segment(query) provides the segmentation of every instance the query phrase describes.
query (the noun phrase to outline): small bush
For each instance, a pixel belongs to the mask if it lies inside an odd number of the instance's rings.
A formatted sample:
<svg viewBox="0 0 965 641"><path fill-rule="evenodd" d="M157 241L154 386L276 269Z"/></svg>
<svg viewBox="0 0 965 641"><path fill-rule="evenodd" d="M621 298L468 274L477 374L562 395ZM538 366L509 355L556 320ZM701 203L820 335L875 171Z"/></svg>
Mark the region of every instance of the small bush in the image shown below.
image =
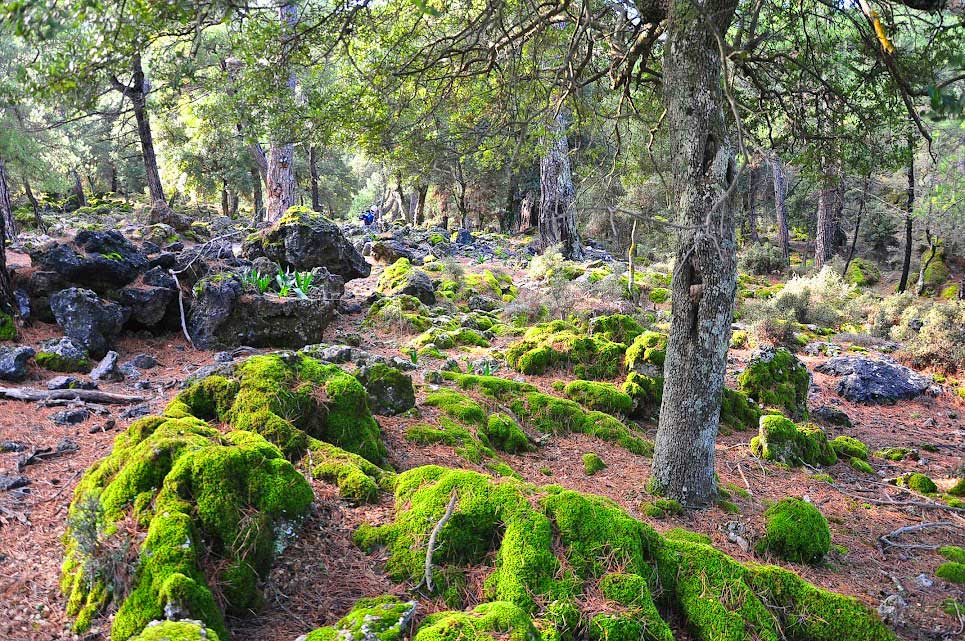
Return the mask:
<svg viewBox="0 0 965 641"><path fill-rule="evenodd" d="M757 275L764 275L782 271L786 266L782 252L779 248L769 243L756 243L747 248L739 262L741 271Z"/></svg>

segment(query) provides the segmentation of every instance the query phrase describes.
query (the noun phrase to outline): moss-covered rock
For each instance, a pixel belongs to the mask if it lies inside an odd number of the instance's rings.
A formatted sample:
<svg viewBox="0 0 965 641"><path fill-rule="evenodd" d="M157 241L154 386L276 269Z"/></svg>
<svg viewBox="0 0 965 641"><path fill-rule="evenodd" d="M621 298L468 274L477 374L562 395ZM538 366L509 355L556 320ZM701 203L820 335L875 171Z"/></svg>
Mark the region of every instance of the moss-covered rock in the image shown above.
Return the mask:
<svg viewBox="0 0 965 641"><path fill-rule="evenodd" d="M404 373L398 369L381 363L376 363L361 368L354 374L366 390L369 406L374 414L393 416L402 413L415 406L415 394L411 376Z"/></svg>
<svg viewBox="0 0 965 641"><path fill-rule="evenodd" d="M591 476L607 467L607 466L597 454L591 452L583 455L582 458L584 472L587 476Z"/></svg>
<svg viewBox="0 0 965 641"><path fill-rule="evenodd" d="M756 351L745 369L738 377L739 390L745 393L763 406L780 409L793 418L798 420L808 417L807 398L810 382L810 373L805 365L791 353L782 348L775 349L768 347Z"/></svg>
<svg viewBox="0 0 965 641"><path fill-rule="evenodd" d="M486 412L478 403L468 396L448 389L442 389L428 394L423 403L425 405L439 408L442 412L467 424L482 426L486 421Z"/></svg>
<svg viewBox="0 0 965 641"><path fill-rule="evenodd" d="M948 490L948 494L953 496L960 497L965 496L965 478L959 478L953 486Z"/></svg>
<svg viewBox="0 0 965 641"><path fill-rule="evenodd" d="M306 635L305 641L398 641L405 636L417 608L416 601L404 601L394 595L360 599L348 614L335 624L314 630Z"/></svg>
<svg viewBox="0 0 965 641"><path fill-rule="evenodd" d="M632 404L630 416L636 418L653 418L658 414L662 400L663 379L658 377L652 377L636 372L630 372L622 386L622 391L631 398Z"/></svg>
<svg viewBox="0 0 965 641"><path fill-rule="evenodd" d="M16 338L17 334L17 329L13 315L0 311L0 340L12 340Z"/></svg>
<svg viewBox="0 0 965 641"><path fill-rule="evenodd" d="M153 621L148 624L141 633L134 637L131 641L220 641L217 633L204 626L203 622L187 620L175 621L166 621Z"/></svg>
<svg viewBox="0 0 965 641"><path fill-rule="evenodd" d="M818 426L811 424L797 425L782 415L771 414L760 417L758 435L751 440L750 447L753 454L763 459L781 462L794 466L805 464L813 466L822 465L831 465L837 462L837 456L831 447L823 430Z"/></svg>
<svg viewBox="0 0 965 641"><path fill-rule="evenodd" d="M494 448L509 453L517 453L535 450L529 439L514 419L508 415L496 412L488 416L487 423L479 428L479 437L487 442Z"/></svg>
<svg viewBox="0 0 965 641"><path fill-rule="evenodd" d="M590 410L596 410L614 414L629 415L633 408L633 400L627 393L623 392L614 384L580 380L575 380L566 385L564 392L566 397L579 403Z"/></svg>
<svg viewBox="0 0 965 641"><path fill-rule="evenodd" d="M923 494L929 494L937 492L938 488L934 481L925 474L916 472L907 473L895 479L895 483L899 486L904 487Z"/></svg>
<svg viewBox="0 0 965 641"><path fill-rule="evenodd" d="M387 571L394 580L420 582L424 571L426 541L455 494L455 510L438 534L433 562L433 587L438 594L446 594L465 568L483 563L493 565L485 586L485 599L492 601L471 612L448 612L429 616L414 638L418 641L473 639L501 630L500 638L541 639L571 638L584 625L592 638L658 639L668 641L673 638L661 612L669 612L697 638L728 641L797 639L813 641L894 641L894 635L857 600L815 588L792 572L772 566L743 565L703 542L661 536L649 526L629 516L612 501L550 486L540 488L509 478L494 479L478 473L431 466L410 470L397 477L395 521L379 527L362 526L355 540L366 549L385 544L388 554ZM587 605L598 588L609 603L605 614ZM480 618L496 610L501 627Z"/></svg>
<svg viewBox="0 0 965 641"><path fill-rule="evenodd" d="M590 335L597 335L616 343L631 344L637 336L641 334L644 330L640 323L631 317L623 314L614 314L592 318L589 324Z"/></svg>
<svg viewBox="0 0 965 641"><path fill-rule="evenodd" d="M646 331L637 336L626 350L625 362L628 369L640 371L648 366L657 371L662 371L666 354L668 335L652 331Z"/></svg>
<svg viewBox="0 0 965 641"><path fill-rule="evenodd" d="M878 282L881 276L880 269L873 262L859 258L854 258L850 263L845 274L845 280L850 283L860 286L869 286Z"/></svg>
<svg viewBox="0 0 965 641"><path fill-rule="evenodd" d="M432 327L432 320L429 316L429 310L417 297L403 294L380 299L372 305L366 315L364 325L368 327L377 327L390 328L408 333L422 332Z"/></svg>
<svg viewBox="0 0 965 641"><path fill-rule="evenodd" d="M765 536L758 542L757 551L768 551L787 561L809 563L820 561L830 549L830 532L827 521L817 508L809 503L789 496L765 510Z"/></svg>
<svg viewBox="0 0 965 641"><path fill-rule="evenodd" d="M862 460L867 460L869 455L868 447L861 441L853 437L841 435L830 441L831 446L837 456L842 459L858 458Z"/></svg>
<svg viewBox="0 0 965 641"><path fill-rule="evenodd" d="M385 268L379 279L376 287L377 291L387 296L402 295L410 295L415 297L425 304L432 305L436 303L436 298L432 282L428 275L423 270L413 267L409 259L404 257L398 259L395 263Z"/></svg>
<svg viewBox="0 0 965 641"><path fill-rule="evenodd" d="M572 368L577 376L584 379L601 380L616 377L621 371L621 359L626 349L626 344L612 341L604 337L603 333L590 335L584 327L562 321L554 321L533 326L525 332L521 340L510 345L505 355L510 367L525 374L541 374L551 367Z"/></svg>

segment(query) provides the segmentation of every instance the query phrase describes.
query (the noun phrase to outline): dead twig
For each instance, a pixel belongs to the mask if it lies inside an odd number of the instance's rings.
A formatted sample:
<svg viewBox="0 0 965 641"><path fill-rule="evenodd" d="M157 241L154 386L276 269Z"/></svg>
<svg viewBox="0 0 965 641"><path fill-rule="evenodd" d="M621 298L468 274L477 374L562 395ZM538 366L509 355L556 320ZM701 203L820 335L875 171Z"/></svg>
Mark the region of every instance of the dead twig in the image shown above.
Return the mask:
<svg viewBox="0 0 965 641"><path fill-rule="evenodd" d="M433 590L431 574L432 566L432 559L438 535L441 530L451 517L456 506L458 495L457 489L453 489L447 508L443 516L434 527L430 535L427 548L425 564L425 571L423 581L430 592Z"/></svg>
<svg viewBox="0 0 965 641"><path fill-rule="evenodd" d="M131 404L146 401L145 397L125 395L105 392L97 390L68 389L58 390L42 390L30 388L10 388L0 387L0 398L25 401L44 401L62 399L83 401L97 403Z"/></svg>
<svg viewBox="0 0 965 641"><path fill-rule="evenodd" d="M890 547L909 549L935 550L939 548L939 545L899 543L892 540L892 538L906 533L915 532L929 528L946 527L965 530L965 527L958 524L946 521L940 522L927 522L914 525L906 526L899 528L889 533L879 536L879 543L883 552L886 545Z"/></svg>

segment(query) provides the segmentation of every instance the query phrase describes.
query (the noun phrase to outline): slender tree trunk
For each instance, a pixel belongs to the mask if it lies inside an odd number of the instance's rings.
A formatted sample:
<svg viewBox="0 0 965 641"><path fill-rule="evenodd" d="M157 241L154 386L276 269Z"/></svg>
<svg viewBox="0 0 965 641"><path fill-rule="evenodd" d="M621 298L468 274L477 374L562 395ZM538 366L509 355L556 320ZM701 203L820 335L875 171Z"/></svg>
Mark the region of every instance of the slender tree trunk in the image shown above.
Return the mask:
<svg viewBox="0 0 965 641"><path fill-rule="evenodd" d="M280 141L272 139L267 166L267 213L269 221L274 221L282 217L295 203L296 185L294 171L294 144L290 140L290 135L281 135L285 140ZM278 4L278 13L282 28L282 43L283 59L287 59L287 53L290 47L289 42L297 20L297 8L293 1L283 0ZM287 70L286 88L294 95L296 90L296 78L293 70ZM280 132L275 132L277 138Z"/></svg>
<svg viewBox="0 0 965 641"><path fill-rule="evenodd" d="M649 489L692 507L713 503L718 492L715 476L715 450L736 286L736 243L732 203L725 193L736 178L734 151L729 140L723 106L722 67L716 35L726 33L738 0L674 0L670 5L670 19L664 56L664 101L667 112L677 222L686 227L679 233L672 284L672 315L664 369L665 379Z"/></svg>
<svg viewBox="0 0 965 641"><path fill-rule="evenodd" d="M230 213L229 192L228 194L227 182L223 180L223 184L221 192L221 208L223 216L228 217Z"/></svg>
<svg viewBox="0 0 965 641"><path fill-rule="evenodd" d="M505 209L500 219L500 231L503 233L511 233L517 226L517 207L518 175L514 172L510 172L506 194Z"/></svg>
<svg viewBox="0 0 965 641"><path fill-rule="evenodd" d="M109 165L110 177L110 189L112 194L116 194L118 190L117 170L115 165L112 161Z"/></svg>
<svg viewBox="0 0 965 641"><path fill-rule="evenodd" d="M73 189L78 201L78 206L83 207L87 206L87 201L79 174L76 169L72 169L71 174L73 178Z"/></svg>
<svg viewBox="0 0 965 641"><path fill-rule="evenodd" d="M835 200L835 187L824 186L820 189L818 198L817 219L817 228L815 242L815 269L819 270L825 266L833 255L833 245L836 225L834 220Z"/></svg>
<svg viewBox="0 0 965 641"><path fill-rule="evenodd" d="M408 217L407 215L408 211L405 205L405 197L402 182L401 174L396 174L396 186L395 191L398 204L398 219L405 223Z"/></svg>
<svg viewBox="0 0 965 641"><path fill-rule="evenodd" d="M157 162L149 116L147 112L146 104L147 86L140 56L135 56L132 62L132 69L133 73L131 85L125 85L116 78L112 78L112 84L115 89L131 100L133 110L135 117L145 170L147 184L152 207L167 209Z"/></svg>
<svg viewBox="0 0 965 641"><path fill-rule="evenodd" d="M229 214L232 219L236 217L238 212L239 202L239 195L237 191L230 191L229 194L229 208L230 214Z"/></svg>
<svg viewBox="0 0 965 641"><path fill-rule="evenodd" d="M866 204L870 175L866 175L862 185L862 190L859 199L859 204L855 222L854 230L852 239L845 264L842 272L842 276L846 276L849 266L853 259L858 238L863 214L863 210Z"/></svg>
<svg viewBox="0 0 965 641"><path fill-rule="evenodd" d="M748 167L748 207L747 211L748 231L749 239L754 243L760 242L757 221L757 192L758 184L756 178L756 173L753 167Z"/></svg>
<svg viewBox="0 0 965 641"><path fill-rule="evenodd" d="M429 187L427 183L420 183L415 190L415 195L417 199L413 215L413 222L416 227L422 227L425 223L425 209L428 190Z"/></svg>
<svg viewBox="0 0 965 641"><path fill-rule="evenodd" d="M911 263L913 239L913 216L915 196L914 144L912 135L909 135L908 142L909 160L907 170L907 178L905 220L905 243L901 277L897 290L898 293L903 293L907 287Z"/></svg>
<svg viewBox="0 0 965 641"><path fill-rule="evenodd" d="M923 254L916 286L916 295L921 296L925 293L926 285L926 273L933 260L938 256L941 249L939 237L931 234L930 229L926 226L925 231L925 235L928 247Z"/></svg>
<svg viewBox="0 0 965 641"><path fill-rule="evenodd" d="M264 220L264 206L262 188L262 183L258 169L254 168L251 171L252 186L253 214L253 222L257 223Z"/></svg>
<svg viewBox="0 0 965 641"><path fill-rule="evenodd" d="M539 222L540 245L543 250L552 245L559 244L563 255L570 260L580 260L584 254L577 228L575 217L575 190L572 178L568 144L566 136L567 118L564 110L560 109L549 128L549 139L543 141L545 152L541 162Z"/></svg>
<svg viewBox="0 0 965 641"><path fill-rule="evenodd" d="M309 164L311 184L311 189L312 209L317 212L321 212L322 208L320 199L319 184L319 178L317 166L317 147L313 145L309 147Z"/></svg>
<svg viewBox="0 0 965 641"><path fill-rule="evenodd" d="M31 205L34 215L35 224L40 231L46 233L48 229L41 215L39 204L33 192L28 178L24 176L23 181L25 194Z"/></svg>
<svg viewBox="0 0 965 641"><path fill-rule="evenodd" d="M16 229L12 227L13 221L12 210L7 177L4 161L0 157L0 312L7 314L13 314L17 308L10 277L6 264L6 242L8 238L13 242L16 238Z"/></svg>
<svg viewBox="0 0 965 641"><path fill-rule="evenodd" d="M524 195L520 205L520 223L519 221L520 230L537 228L539 224L539 209L535 200L535 196L533 191L527 190Z"/></svg>
<svg viewBox="0 0 965 641"><path fill-rule="evenodd" d="M770 162L772 175L778 234L778 242L781 249L785 265L790 266L789 232L788 228L786 202L785 198L786 194L783 167L779 156L775 152L771 157Z"/></svg>
<svg viewBox="0 0 965 641"><path fill-rule="evenodd" d="M0 157L0 216L3 220L3 229L4 233L0 235L0 249L2 249L6 241L16 242L18 236L15 219L13 217L12 204L6 170L4 161Z"/></svg>

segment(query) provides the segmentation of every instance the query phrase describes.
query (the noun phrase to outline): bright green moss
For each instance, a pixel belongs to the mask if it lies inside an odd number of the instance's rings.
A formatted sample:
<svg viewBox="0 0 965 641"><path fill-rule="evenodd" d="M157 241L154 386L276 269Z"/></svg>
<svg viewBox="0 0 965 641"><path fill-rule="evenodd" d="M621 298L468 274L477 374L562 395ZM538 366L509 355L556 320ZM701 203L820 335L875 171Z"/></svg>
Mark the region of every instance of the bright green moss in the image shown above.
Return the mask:
<svg viewBox="0 0 965 641"><path fill-rule="evenodd" d="M915 472L902 475L896 479L896 484L903 487L906 487L916 492L924 494L929 494L937 492L938 488L934 481L924 474Z"/></svg>
<svg viewBox="0 0 965 641"><path fill-rule="evenodd" d="M625 362L628 369L636 369L644 365L649 365L662 371L666 354L667 335L652 331L647 331L640 334L626 350Z"/></svg>
<svg viewBox="0 0 965 641"><path fill-rule="evenodd" d="M596 453L585 453L582 457L584 472L587 476L591 476L607 467L601 458Z"/></svg>
<svg viewBox="0 0 965 641"><path fill-rule="evenodd" d="M711 538L707 535L695 532L677 527L679 528L672 528L664 533L664 537L668 539L686 541L694 543L699 543L707 545L711 545Z"/></svg>
<svg viewBox="0 0 965 641"><path fill-rule="evenodd" d="M657 415L662 401L663 379L631 371L627 376L621 390L631 398L632 404L630 416L636 418L650 418Z"/></svg>
<svg viewBox="0 0 965 641"><path fill-rule="evenodd" d="M648 299L655 304L662 304L668 301L670 298L671 293L669 289L661 287L655 287L648 295Z"/></svg>
<svg viewBox="0 0 965 641"><path fill-rule="evenodd" d="M909 448L903 447L889 447L874 452L875 456L886 460L895 461L903 460L911 451Z"/></svg>
<svg viewBox="0 0 965 641"><path fill-rule="evenodd" d="M314 630L306 636L305 641L397 641L407 634L409 624L415 613L418 604L414 601L404 601L395 596L386 596L360 599L348 614L334 625Z"/></svg>
<svg viewBox="0 0 965 641"><path fill-rule="evenodd" d="M611 413L629 415L633 407L633 399L613 384L580 380L574 380L565 386L564 393L566 397L579 403L588 409Z"/></svg>
<svg viewBox="0 0 965 641"><path fill-rule="evenodd" d="M467 424L481 426L485 424L486 418L486 413L483 408L470 397L451 390L442 389L431 393L426 397L423 404L439 408L442 412Z"/></svg>
<svg viewBox="0 0 965 641"><path fill-rule="evenodd" d="M380 277L376 286L376 290L388 296L394 295L406 287L410 276L414 270L408 258L400 258L394 263L386 267Z"/></svg>
<svg viewBox="0 0 965 641"><path fill-rule="evenodd" d="M806 366L785 349L781 348L758 355L753 358L746 368L738 377L739 390L745 393L763 406L780 409L793 418L802 419L807 417L807 397L810 384L810 374Z"/></svg>
<svg viewBox="0 0 965 641"><path fill-rule="evenodd" d="M330 444L311 439L308 447L313 465L312 471L313 477L337 484L342 497L356 503L376 502L380 489L389 489L392 474L357 455Z"/></svg>
<svg viewBox="0 0 965 641"><path fill-rule="evenodd" d="M671 515L681 514L683 511L683 506L677 501L673 499L659 498L651 502L645 503L641 505L642 512L647 516L653 518L661 519Z"/></svg>
<svg viewBox="0 0 965 641"><path fill-rule="evenodd" d="M623 314L615 314L611 315L595 317L589 323L590 335L599 335L608 340L617 343L629 344L640 334L644 331L640 323L631 317Z"/></svg>
<svg viewBox="0 0 965 641"><path fill-rule="evenodd" d="M494 413L489 416L485 425L479 428L480 439L488 443L494 448L509 453L516 453L530 451L535 449L526 435L512 417L499 413Z"/></svg>
<svg viewBox="0 0 965 641"><path fill-rule="evenodd" d="M400 294L381 299L373 304L366 315L364 325L368 327L389 327L407 332L424 331L430 328L432 324L428 309L419 299L413 296Z"/></svg>
<svg viewBox="0 0 965 641"><path fill-rule="evenodd" d="M961 564L965 564L965 548L957 546L943 546L939 548L939 553L945 558L951 561Z"/></svg>
<svg viewBox="0 0 965 641"><path fill-rule="evenodd" d="M626 349L626 344L611 341L601 335L590 336L580 327L561 321L536 325L526 331L521 340L514 343L507 348L506 359L512 369L527 374L541 374L551 367L571 367L578 377L595 380L609 379L619 375L621 368L620 360Z"/></svg>
<svg viewBox="0 0 965 641"><path fill-rule="evenodd" d="M820 427L809 424L798 426L782 415L771 414L760 417L758 435L751 440L750 446L753 454L763 459L781 462L794 466L805 464L813 466L820 465L831 465L837 462L837 456L828 441L826 435Z"/></svg>
<svg viewBox="0 0 965 641"><path fill-rule="evenodd" d="M747 330L736 330L732 332L729 344L730 349L742 349L748 346L749 342L749 336Z"/></svg>
<svg viewBox="0 0 965 641"><path fill-rule="evenodd" d="M753 429L758 426L761 415L761 411L753 404L743 392L730 389L725 387L722 392L722 401L720 415L720 423L738 430Z"/></svg>
<svg viewBox="0 0 965 641"><path fill-rule="evenodd" d="M496 601L482 604L470 612L441 612L427 616L412 641L524 641L540 641L541 635L526 612L512 603Z"/></svg>
<svg viewBox="0 0 965 641"><path fill-rule="evenodd" d="M850 457L849 462L850 466L857 471L859 471L868 474L873 474L874 470L870 464L866 460L856 457Z"/></svg>
<svg viewBox="0 0 965 641"><path fill-rule="evenodd" d="M441 418L438 428L427 425L417 425L411 426L406 430L405 437L409 441L424 445L439 443L455 447L458 454L470 462L479 464L485 458L495 456L487 440L476 437L469 429L457 422L446 418Z"/></svg>
<svg viewBox="0 0 965 641"><path fill-rule="evenodd" d="M936 576L949 582L957 584L965 584L965 563L950 561L940 565L935 571Z"/></svg>
<svg viewBox="0 0 965 641"><path fill-rule="evenodd" d="M759 541L757 548L759 552L768 551L787 561L809 563L820 561L830 550L830 532L827 521L817 508L809 503L789 496L765 510L765 536Z"/></svg>
<svg viewBox="0 0 965 641"><path fill-rule="evenodd" d="M497 401L509 401L524 393L537 391L536 387L530 384L494 376L473 375L454 372L442 372L441 376L445 379L454 381L461 388L467 390L479 389L483 394Z"/></svg>
<svg viewBox="0 0 965 641"><path fill-rule="evenodd" d="M958 497L965 496L965 477L958 479L954 485L948 490L948 494Z"/></svg>
<svg viewBox="0 0 965 641"><path fill-rule="evenodd" d="M76 358L78 359L65 358L53 352L39 351L35 357L35 361L39 367L51 371L66 373L80 372L83 373L89 372L92 366L88 358Z"/></svg>
<svg viewBox="0 0 965 641"><path fill-rule="evenodd" d="M507 463L500 461L495 461L487 464L485 467L498 477L505 477L522 480L522 476L514 470Z"/></svg>
<svg viewBox="0 0 965 641"><path fill-rule="evenodd" d="M859 258L853 258L845 275L845 280L850 283L860 286L869 286L877 283L881 276L879 268L872 262Z"/></svg>
<svg viewBox="0 0 965 641"><path fill-rule="evenodd" d="M0 340L12 340L16 338L17 334L17 330L13 315L0 311Z"/></svg>
<svg viewBox="0 0 965 641"><path fill-rule="evenodd" d="M132 641L219 641L219 636L214 630L205 628L203 624L192 621L153 621L141 633L132 639Z"/></svg>
<svg viewBox="0 0 965 641"><path fill-rule="evenodd" d="M842 459L857 458L863 460L867 460L869 454L867 446L858 439L848 436L839 436L830 441L830 445L838 457Z"/></svg>

